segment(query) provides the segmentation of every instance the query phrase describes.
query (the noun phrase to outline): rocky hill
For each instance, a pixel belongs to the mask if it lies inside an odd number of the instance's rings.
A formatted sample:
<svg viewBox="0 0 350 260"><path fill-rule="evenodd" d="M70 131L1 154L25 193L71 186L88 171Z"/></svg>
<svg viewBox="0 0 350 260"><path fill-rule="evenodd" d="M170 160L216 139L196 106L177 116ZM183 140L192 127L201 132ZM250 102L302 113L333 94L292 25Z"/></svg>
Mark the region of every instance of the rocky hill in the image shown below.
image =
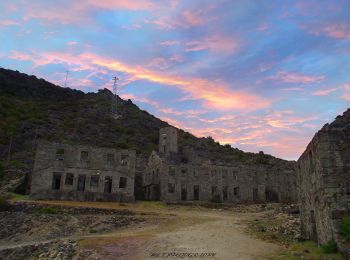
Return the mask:
<svg viewBox="0 0 350 260"><path fill-rule="evenodd" d="M118 97L118 109L122 119L115 120L111 115L111 100L114 96L108 89L100 90L96 93L85 93L81 91L60 87L41 79L12 70L0 69L0 186L8 185L12 179L17 179L24 176L31 171L35 152L35 144L38 139L43 139L66 143L87 144L106 147L136 149L139 158L146 158L152 150L157 149L159 128L170 125L169 124L140 109L130 100L123 100ZM258 154L247 153L227 145L221 145L210 138L198 138L187 132L179 129L179 149L189 146L193 147L198 154L212 160L218 160L228 162L234 161L243 164L255 164L271 167L294 168L294 162L288 162L262 153Z"/></svg>

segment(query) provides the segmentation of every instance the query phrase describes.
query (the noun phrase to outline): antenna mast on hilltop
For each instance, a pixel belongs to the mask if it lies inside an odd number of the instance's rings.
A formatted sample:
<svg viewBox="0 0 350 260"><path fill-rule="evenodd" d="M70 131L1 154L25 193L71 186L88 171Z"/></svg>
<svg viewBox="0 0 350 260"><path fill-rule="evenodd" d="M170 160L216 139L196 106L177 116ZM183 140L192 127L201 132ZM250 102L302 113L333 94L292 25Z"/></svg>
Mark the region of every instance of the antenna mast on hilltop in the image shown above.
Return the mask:
<svg viewBox="0 0 350 260"><path fill-rule="evenodd" d="M64 85L65 89L67 86L67 82L69 71L68 69L66 72L66 76Z"/></svg>
<svg viewBox="0 0 350 260"><path fill-rule="evenodd" d="M120 79L116 76L114 77L113 78L114 83L113 86L113 90L112 107L112 115L116 118L118 118L117 107L117 81Z"/></svg>

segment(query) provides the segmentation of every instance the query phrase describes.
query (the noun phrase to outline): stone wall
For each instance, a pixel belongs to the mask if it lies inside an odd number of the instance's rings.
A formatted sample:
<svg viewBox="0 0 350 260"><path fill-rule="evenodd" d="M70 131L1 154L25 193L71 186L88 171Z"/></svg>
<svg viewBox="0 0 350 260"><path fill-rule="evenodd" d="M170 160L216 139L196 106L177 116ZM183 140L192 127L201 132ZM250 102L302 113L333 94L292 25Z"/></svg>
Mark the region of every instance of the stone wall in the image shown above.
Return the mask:
<svg viewBox="0 0 350 260"><path fill-rule="evenodd" d="M134 200L134 186L136 155L135 151L125 150L118 150L106 148L96 148L88 146L60 144L40 141L37 147L35 162L31 180L31 189L30 193L33 198L40 199L90 200L121 201L130 201Z"/></svg>
<svg viewBox="0 0 350 260"><path fill-rule="evenodd" d="M314 137L298 161L297 181L298 185L298 194L301 214L302 236L306 239L312 239L322 244L327 242L332 239L341 240L338 233L340 220L345 216L350 214L350 120L350 111L348 110L343 116L339 116L332 124L324 126Z"/></svg>
<svg viewBox="0 0 350 260"><path fill-rule="evenodd" d="M150 157L144 175L143 181L145 198L151 200L159 200L171 202L177 202L183 200L195 200L208 201L215 197L220 197L220 199L227 202L242 203L256 203L269 201L282 202L296 202L296 174L293 162L282 162L275 164L263 163L251 165L242 164L234 162L219 165L213 164L205 158L199 158L191 148L182 149L182 153L178 152L159 153L153 152ZM167 147L174 144L168 144L164 142L162 134L160 134L160 140L166 147L166 150L171 151ZM167 138L171 139L171 135L174 128L166 128L167 133ZM164 133L164 129L159 132Z"/></svg>

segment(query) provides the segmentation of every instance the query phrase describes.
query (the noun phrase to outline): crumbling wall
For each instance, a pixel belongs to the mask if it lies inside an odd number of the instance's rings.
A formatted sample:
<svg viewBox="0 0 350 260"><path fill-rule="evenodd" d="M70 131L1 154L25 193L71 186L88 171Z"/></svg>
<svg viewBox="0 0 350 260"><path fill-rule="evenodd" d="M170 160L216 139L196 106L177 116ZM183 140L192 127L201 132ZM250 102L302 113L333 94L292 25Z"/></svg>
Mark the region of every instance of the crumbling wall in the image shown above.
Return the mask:
<svg viewBox="0 0 350 260"><path fill-rule="evenodd" d="M342 218L350 213L349 207L350 205L350 114L348 110L343 116L337 118L332 124L324 126L315 136L306 149L298 161L297 179L298 185L298 194L301 214L302 236L306 239L312 239L322 244L327 242L332 239L339 240L339 225Z"/></svg>

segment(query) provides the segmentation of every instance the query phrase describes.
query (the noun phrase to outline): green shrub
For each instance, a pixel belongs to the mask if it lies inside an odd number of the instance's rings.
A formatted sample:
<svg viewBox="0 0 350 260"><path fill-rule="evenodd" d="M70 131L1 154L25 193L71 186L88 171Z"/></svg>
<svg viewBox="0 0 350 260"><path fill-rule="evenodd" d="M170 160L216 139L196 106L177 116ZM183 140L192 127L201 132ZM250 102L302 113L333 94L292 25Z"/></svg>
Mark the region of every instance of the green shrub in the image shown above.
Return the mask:
<svg viewBox="0 0 350 260"><path fill-rule="evenodd" d="M333 240L331 240L326 243L322 245L321 246L321 251L324 253L329 254L336 253L338 249L337 248L337 243Z"/></svg>
<svg viewBox="0 0 350 260"><path fill-rule="evenodd" d="M39 213L44 214L57 214L61 213L61 210L57 208L53 208L45 207L46 208L42 208L38 210Z"/></svg>
<svg viewBox="0 0 350 260"><path fill-rule="evenodd" d="M341 223L340 226L340 232L342 236L345 240L350 241L350 216L346 216L348 217L343 218Z"/></svg>
<svg viewBox="0 0 350 260"><path fill-rule="evenodd" d="M10 207L10 205L7 201L7 200L1 197L0 198L0 211L7 211Z"/></svg>
<svg viewBox="0 0 350 260"><path fill-rule="evenodd" d="M93 228L92 227L89 231L89 233L97 233L97 230Z"/></svg>
<svg viewBox="0 0 350 260"><path fill-rule="evenodd" d="M222 203L222 199L221 199L220 195L214 195L211 200L212 203Z"/></svg>
<svg viewBox="0 0 350 260"><path fill-rule="evenodd" d="M1 161L0 164L0 179L2 179L4 175L5 168L3 163Z"/></svg>

